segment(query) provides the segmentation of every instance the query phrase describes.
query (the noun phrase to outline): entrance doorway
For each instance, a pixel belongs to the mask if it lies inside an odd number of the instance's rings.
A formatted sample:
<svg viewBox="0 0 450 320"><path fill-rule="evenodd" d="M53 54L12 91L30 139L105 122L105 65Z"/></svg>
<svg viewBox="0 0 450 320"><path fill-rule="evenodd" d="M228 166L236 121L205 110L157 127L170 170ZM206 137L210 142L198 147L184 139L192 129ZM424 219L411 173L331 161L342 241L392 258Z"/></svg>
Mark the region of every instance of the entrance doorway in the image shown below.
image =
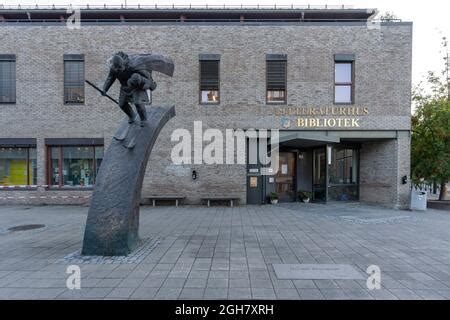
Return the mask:
<svg viewBox="0 0 450 320"><path fill-rule="evenodd" d="M313 149L313 174L312 197L312 201L321 201L326 202L326 174L327 176L326 169L326 148Z"/></svg>
<svg viewBox="0 0 450 320"><path fill-rule="evenodd" d="M295 201L296 197L296 154L292 152L279 152L279 169L275 177L276 192L278 193L280 201Z"/></svg>
<svg viewBox="0 0 450 320"><path fill-rule="evenodd" d="M355 142L342 142L326 135L318 136L316 140L311 138L309 133L297 132L296 134L290 133L279 144L278 151L278 170L269 174L262 174L262 163L255 163L249 159L258 159L261 146L256 139L247 139L247 171L246 178L247 204L262 204L267 202L271 193L276 191L280 202L289 202L298 200L298 191L306 193L312 201L318 202L337 201L357 201L359 197L359 144ZM264 154L270 153L271 144L268 144L267 149L262 150Z"/></svg>
<svg viewBox="0 0 450 320"><path fill-rule="evenodd" d="M263 193L262 182L263 180L261 175L257 174L251 174L247 175L247 204L262 204L263 202Z"/></svg>
<svg viewBox="0 0 450 320"><path fill-rule="evenodd" d="M261 175L261 169L259 163L251 163L250 159L258 159L258 155L259 145L257 139L253 139L249 138L246 145L247 151L247 204L260 204L264 203L264 196L263 192L264 188L264 176Z"/></svg>

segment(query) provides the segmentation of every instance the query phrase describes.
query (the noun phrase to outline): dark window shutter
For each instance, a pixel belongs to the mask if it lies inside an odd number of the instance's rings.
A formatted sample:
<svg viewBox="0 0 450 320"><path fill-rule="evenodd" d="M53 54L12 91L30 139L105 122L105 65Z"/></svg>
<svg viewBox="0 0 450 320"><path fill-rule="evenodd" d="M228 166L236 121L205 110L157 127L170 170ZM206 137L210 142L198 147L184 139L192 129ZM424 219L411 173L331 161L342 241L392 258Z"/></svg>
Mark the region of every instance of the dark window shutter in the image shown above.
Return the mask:
<svg viewBox="0 0 450 320"><path fill-rule="evenodd" d="M285 90L286 86L286 60L267 60L267 90Z"/></svg>
<svg viewBox="0 0 450 320"><path fill-rule="evenodd" d="M204 60L200 62L200 90L219 90L219 60Z"/></svg>
<svg viewBox="0 0 450 320"><path fill-rule="evenodd" d="M16 68L15 55L7 54L0 54L0 103L15 103L16 99Z"/></svg>
<svg viewBox="0 0 450 320"><path fill-rule="evenodd" d="M85 98L84 85L84 59L82 55L64 55L64 99L65 103L84 103Z"/></svg>

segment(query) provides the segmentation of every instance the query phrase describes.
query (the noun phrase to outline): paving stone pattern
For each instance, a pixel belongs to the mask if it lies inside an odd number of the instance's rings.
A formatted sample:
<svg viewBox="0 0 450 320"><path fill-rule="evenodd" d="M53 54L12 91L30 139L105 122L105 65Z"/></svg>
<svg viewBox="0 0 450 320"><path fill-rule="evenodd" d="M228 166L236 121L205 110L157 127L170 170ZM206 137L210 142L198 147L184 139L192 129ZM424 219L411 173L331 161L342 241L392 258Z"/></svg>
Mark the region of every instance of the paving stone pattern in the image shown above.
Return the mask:
<svg viewBox="0 0 450 320"><path fill-rule="evenodd" d="M434 210L424 212L395 210L353 203L306 204L294 203L276 205L227 207L174 206L142 207L140 233L142 239L151 238L141 248L139 259L127 263L98 261L79 264L81 271L81 290L69 290L66 286L68 263L73 264L74 253L80 249L88 208L83 206L0 206L0 230L23 224L45 224L46 228L27 231L0 233L0 299L450 299L450 212ZM349 264L365 276L368 265L376 264L381 268L381 290L367 290L366 279L356 280L281 280L276 277L272 264ZM373 223L360 223L354 219L367 220Z"/></svg>

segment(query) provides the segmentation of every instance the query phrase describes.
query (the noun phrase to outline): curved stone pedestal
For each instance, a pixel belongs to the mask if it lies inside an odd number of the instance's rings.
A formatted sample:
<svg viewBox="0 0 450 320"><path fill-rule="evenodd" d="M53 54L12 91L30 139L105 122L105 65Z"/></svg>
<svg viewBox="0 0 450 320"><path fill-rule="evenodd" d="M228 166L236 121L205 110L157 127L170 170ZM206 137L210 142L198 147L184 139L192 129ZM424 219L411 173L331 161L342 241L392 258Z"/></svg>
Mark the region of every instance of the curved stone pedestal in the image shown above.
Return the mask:
<svg viewBox="0 0 450 320"><path fill-rule="evenodd" d="M127 138L122 141L113 139L105 154L98 172L87 219L82 251L82 255L94 255L107 256L128 255L136 246L138 241L139 215L139 207L143 180L150 153L162 127L175 115L175 107L160 107L152 106L146 108L148 121L143 127L139 127L139 121L131 125L128 131ZM118 131L123 131L129 124L125 119ZM134 147L129 149L126 145L133 138L135 143Z"/></svg>

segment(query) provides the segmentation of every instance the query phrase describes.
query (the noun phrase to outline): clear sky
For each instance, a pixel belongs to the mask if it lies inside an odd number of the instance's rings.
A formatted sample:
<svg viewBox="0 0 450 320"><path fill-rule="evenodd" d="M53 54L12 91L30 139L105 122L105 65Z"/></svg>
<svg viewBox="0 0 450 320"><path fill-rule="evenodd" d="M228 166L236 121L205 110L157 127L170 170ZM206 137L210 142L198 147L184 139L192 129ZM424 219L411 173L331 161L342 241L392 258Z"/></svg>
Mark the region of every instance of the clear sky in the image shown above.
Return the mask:
<svg viewBox="0 0 450 320"><path fill-rule="evenodd" d="M414 22L413 29L413 84L417 84L429 70L436 71L441 71L443 67L443 63L442 59L443 53L440 49L441 39L444 36L450 39L450 0L408 0L301 0L299 3L292 0L251 0L247 1L241 0L230 0L230 2L223 0L186 0L182 1L168 0L153 1L137 0L90 0L86 1L80 0L56 0L54 1L59 7L65 4L80 5L102 5L106 3L109 5L118 5L126 3L129 5L136 5L139 3L142 5L171 5L174 3L180 5L203 5L207 4L214 5L223 5L224 3L228 5L272 5L276 4L281 5L305 5L309 4L314 5L340 5L351 6L354 8L376 8L381 12L393 12L396 16L404 21L410 21ZM0 4L9 5L32 5L36 4L41 5L51 5L53 0L35 0L34 2L29 0L0 0Z"/></svg>

